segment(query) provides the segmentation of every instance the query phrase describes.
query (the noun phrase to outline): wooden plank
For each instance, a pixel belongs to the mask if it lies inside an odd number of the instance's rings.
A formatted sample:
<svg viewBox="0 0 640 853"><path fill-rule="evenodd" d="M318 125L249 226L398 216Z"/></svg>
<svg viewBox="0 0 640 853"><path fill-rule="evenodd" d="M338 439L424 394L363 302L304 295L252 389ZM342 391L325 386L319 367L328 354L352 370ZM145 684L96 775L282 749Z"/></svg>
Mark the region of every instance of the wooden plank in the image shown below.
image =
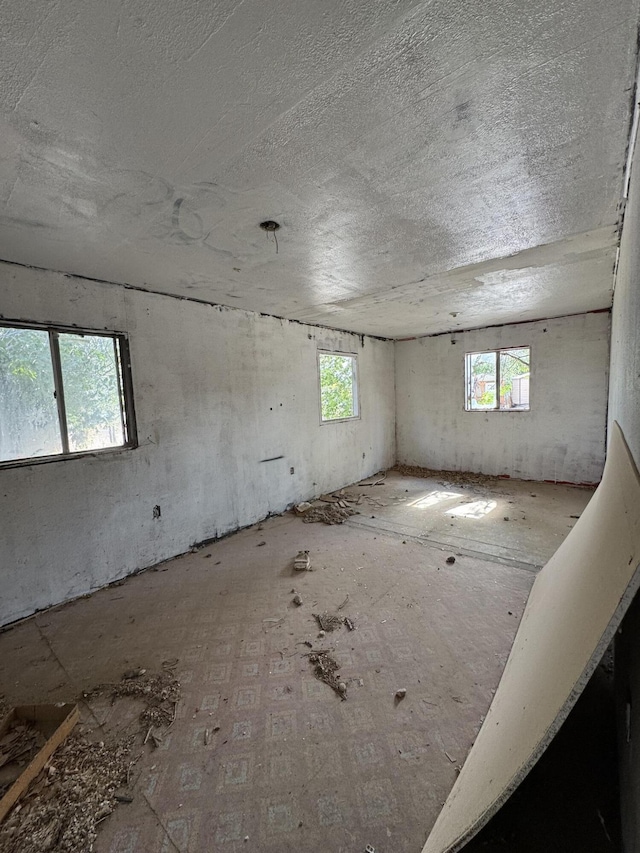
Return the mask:
<svg viewBox="0 0 640 853"><path fill-rule="evenodd" d="M66 705L21 706L12 710L3 721L0 727L0 732L5 731L11 722L17 719L38 723L60 721L56 729L15 782L0 801L0 823L5 818L7 814L20 797L24 794L30 784L43 768L58 747L68 735L79 720L80 714L77 705L64 704Z"/></svg>
<svg viewBox="0 0 640 853"><path fill-rule="evenodd" d="M602 481L577 523L534 582L507 664L487 716L457 780L427 840L423 853L457 853L480 830L517 788L559 730L608 647L640 585L640 478L619 426L614 424Z"/></svg>

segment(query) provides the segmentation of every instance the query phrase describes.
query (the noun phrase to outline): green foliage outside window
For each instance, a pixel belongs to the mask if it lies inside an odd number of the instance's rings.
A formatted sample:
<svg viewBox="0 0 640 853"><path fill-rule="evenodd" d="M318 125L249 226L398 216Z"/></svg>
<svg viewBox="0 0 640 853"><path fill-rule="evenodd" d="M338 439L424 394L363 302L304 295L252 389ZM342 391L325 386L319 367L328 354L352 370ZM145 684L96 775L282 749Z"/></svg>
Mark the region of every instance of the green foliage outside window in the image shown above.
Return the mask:
<svg viewBox="0 0 640 853"><path fill-rule="evenodd" d="M124 443L120 411L120 395L118 383L118 368L116 364L113 340L107 337L61 334L60 339L60 355L62 368L70 446L71 451L80 451L96 446L111 446Z"/></svg>
<svg viewBox="0 0 640 853"><path fill-rule="evenodd" d="M528 384L524 405L520 401L520 393L514 395L514 380L519 377L530 377L530 347L515 348L466 354L465 366L467 397L466 406L467 410L480 409L494 409L507 410L515 408L528 408ZM496 387L499 374L499 399L496 398Z"/></svg>
<svg viewBox="0 0 640 853"><path fill-rule="evenodd" d="M357 415L355 393L355 357L332 354L319 354L319 360L322 420L333 420L353 417Z"/></svg>
<svg viewBox="0 0 640 853"><path fill-rule="evenodd" d="M122 398L120 384L120 370L113 337L87 334L55 333L40 329L0 327L0 462L59 454L63 452L51 347L55 346L59 350L66 416L69 452L77 452L123 445L125 440L122 418Z"/></svg>

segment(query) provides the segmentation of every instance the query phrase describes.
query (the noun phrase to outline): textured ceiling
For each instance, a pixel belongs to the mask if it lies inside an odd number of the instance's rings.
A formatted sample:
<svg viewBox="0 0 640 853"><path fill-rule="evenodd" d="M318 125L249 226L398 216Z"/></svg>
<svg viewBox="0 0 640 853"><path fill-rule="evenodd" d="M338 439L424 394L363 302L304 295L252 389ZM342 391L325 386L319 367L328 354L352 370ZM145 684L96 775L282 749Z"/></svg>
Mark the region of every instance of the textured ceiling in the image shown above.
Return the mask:
<svg viewBox="0 0 640 853"><path fill-rule="evenodd" d="M126 0L96 4L70 0L0 0L2 44L0 63L0 258L362 332L397 337L589 310L609 306L634 74L638 5L630 0L430 0L283 0L274 4L258 0ZM262 219L279 220L278 244L257 226Z"/></svg>

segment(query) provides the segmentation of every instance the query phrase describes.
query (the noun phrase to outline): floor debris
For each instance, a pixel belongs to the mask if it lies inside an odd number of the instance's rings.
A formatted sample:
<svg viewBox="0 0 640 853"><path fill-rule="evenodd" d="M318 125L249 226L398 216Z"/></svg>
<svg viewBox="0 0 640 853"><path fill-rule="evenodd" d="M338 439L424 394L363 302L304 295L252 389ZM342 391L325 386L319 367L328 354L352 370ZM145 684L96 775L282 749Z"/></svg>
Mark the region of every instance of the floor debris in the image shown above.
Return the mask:
<svg viewBox="0 0 640 853"><path fill-rule="evenodd" d="M125 672L122 677L122 680L130 680L141 677L146 674L146 669L141 668L130 670Z"/></svg>
<svg viewBox="0 0 640 853"><path fill-rule="evenodd" d="M83 694L85 699L90 699L97 696L106 694L110 695L113 703L119 698L127 696L142 699L144 706L139 718L142 728L146 733L150 728L154 729L170 726L175 719L176 708L181 696L181 688L180 683L174 676L170 668L163 665L163 671L155 675L143 675L133 678L124 678L118 683L100 685L96 688ZM152 731L150 736L154 743L162 741L159 734Z"/></svg>
<svg viewBox="0 0 640 853"><path fill-rule="evenodd" d="M18 719L0 739L0 800L26 766L34 757L46 741L45 736L35 726Z"/></svg>
<svg viewBox="0 0 640 853"><path fill-rule="evenodd" d="M327 652L321 651L308 654L309 661L314 667L314 675L329 686L345 701L347 697L347 691L346 684L338 679L336 674L340 668L338 662Z"/></svg>
<svg viewBox="0 0 640 853"><path fill-rule="evenodd" d="M401 688L396 691L395 696L396 700L401 700L405 698L407 692L406 688Z"/></svg>
<svg viewBox="0 0 640 853"><path fill-rule="evenodd" d="M114 794L114 799L119 803L132 804L134 797L126 794L119 794Z"/></svg>
<svg viewBox="0 0 640 853"><path fill-rule="evenodd" d="M446 558L446 563L450 565L454 564L456 562L456 558L454 556L450 556Z"/></svg>
<svg viewBox="0 0 640 853"><path fill-rule="evenodd" d="M293 603L297 606L301 606L303 604L303 600L299 594L296 594L293 599Z"/></svg>
<svg viewBox="0 0 640 853"><path fill-rule="evenodd" d="M336 504L330 504L324 507L317 506L306 512L302 517L303 522L308 523L321 522L329 525L336 524L341 524L351 516L358 512L351 507L346 505L343 507Z"/></svg>
<svg viewBox="0 0 640 853"><path fill-rule="evenodd" d="M393 470L397 471L404 476L442 480L447 484L460 485L484 485L497 483L498 478L494 476L478 473L443 470L424 468L417 466L399 464L395 466Z"/></svg>
<svg viewBox="0 0 640 853"><path fill-rule="evenodd" d="M357 487L367 487L374 486L383 485L386 479L386 471L382 477L373 482L365 483L359 483Z"/></svg>
<svg viewBox="0 0 640 853"><path fill-rule="evenodd" d="M306 571L310 570L310 559L308 550L300 550L294 559L294 569L297 571Z"/></svg>
<svg viewBox="0 0 640 853"><path fill-rule="evenodd" d="M353 621L348 617L344 617L344 623L348 630L350 631L354 631L356 626L355 625Z"/></svg>
<svg viewBox="0 0 640 853"><path fill-rule="evenodd" d="M111 743L90 741L87 737L76 732L72 734L56 753L0 827L0 853L42 853L48 851L59 853L91 853L97 836L97 825L117 807L118 802L131 801L116 797L116 791L125 786L135 737L131 736Z"/></svg>
<svg viewBox="0 0 640 853"><path fill-rule="evenodd" d="M341 617L336 614L330 614L326 611L321 614L312 614L317 621L321 629L326 632L332 632L341 626L343 621Z"/></svg>
<svg viewBox="0 0 640 853"><path fill-rule="evenodd" d="M98 741L95 733L73 732L57 750L0 826L0 853L89 853L93 851L99 825L121 803L133 803L133 797L128 790L132 768L142 755L142 745L149 741L157 747L161 744L164 732L174 723L182 686L173 674L178 659L163 661L161 673L149 674L142 667L125 672L120 682L101 685L82 694L85 701L102 696L109 696L113 704L124 697L139 701L144 705L139 715L140 731L139 735L111 733ZM208 729L205 733L205 744L211 736ZM1 749L3 757L10 750Z"/></svg>

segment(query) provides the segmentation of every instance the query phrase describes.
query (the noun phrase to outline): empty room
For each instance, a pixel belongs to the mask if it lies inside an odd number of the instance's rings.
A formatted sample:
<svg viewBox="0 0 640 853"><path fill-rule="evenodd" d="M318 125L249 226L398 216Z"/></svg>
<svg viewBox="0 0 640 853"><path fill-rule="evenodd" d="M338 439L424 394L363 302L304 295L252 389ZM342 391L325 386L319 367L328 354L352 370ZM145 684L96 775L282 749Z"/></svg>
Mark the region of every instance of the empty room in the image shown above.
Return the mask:
<svg viewBox="0 0 640 853"><path fill-rule="evenodd" d="M549 853L640 853L640 197L638 62L639 5L635 0L528 2L439 0L107 1L2 0L0 106L0 853L298 853Z"/></svg>

